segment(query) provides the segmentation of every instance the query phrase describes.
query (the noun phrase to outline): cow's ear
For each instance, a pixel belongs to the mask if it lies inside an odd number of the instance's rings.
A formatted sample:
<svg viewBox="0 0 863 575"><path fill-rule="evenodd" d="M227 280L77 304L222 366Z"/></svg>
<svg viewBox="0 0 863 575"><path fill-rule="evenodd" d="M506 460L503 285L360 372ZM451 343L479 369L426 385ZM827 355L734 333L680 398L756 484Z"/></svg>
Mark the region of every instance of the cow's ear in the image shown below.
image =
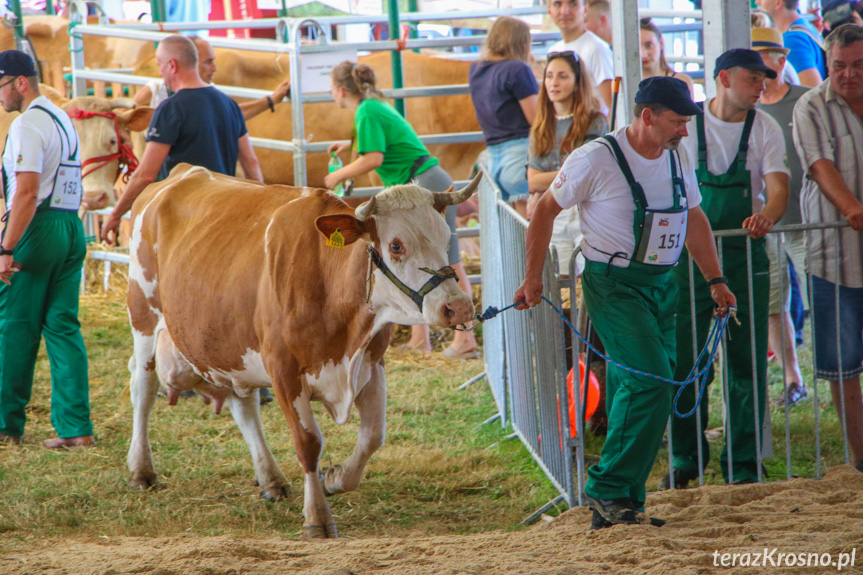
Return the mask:
<svg viewBox="0 0 863 575"><path fill-rule="evenodd" d="M143 131L148 127L154 113L154 109L150 107L142 107L129 110L115 110L120 127L124 127L132 131Z"/></svg>
<svg viewBox="0 0 863 575"><path fill-rule="evenodd" d="M362 221L351 215L347 214L322 215L316 219L315 224L317 228L330 243L340 243L333 238L339 235L343 238L343 245L348 245L362 238L366 233L366 224Z"/></svg>

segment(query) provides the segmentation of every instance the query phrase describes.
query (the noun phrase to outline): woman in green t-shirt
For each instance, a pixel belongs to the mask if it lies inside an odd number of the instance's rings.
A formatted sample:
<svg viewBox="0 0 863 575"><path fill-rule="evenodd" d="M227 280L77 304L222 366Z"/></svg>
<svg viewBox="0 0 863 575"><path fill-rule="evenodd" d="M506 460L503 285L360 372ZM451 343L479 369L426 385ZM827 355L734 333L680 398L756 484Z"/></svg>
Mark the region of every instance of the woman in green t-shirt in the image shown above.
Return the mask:
<svg viewBox="0 0 863 575"><path fill-rule="evenodd" d="M350 163L326 176L324 182L327 189L332 189L343 181L375 171L386 187L414 182L425 189L440 192L450 188L452 180L436 159L430 155L407 120L388 103L376 86L376 78L373 69L367 65L344 61L335 67L331 74L331 92L337 106L353 111L355 115L354 134L357 157ZM446 219L451 231L449 263L458 273L460 287L468 294L472 293L460 256L455 228L456 206L448 206L446 213ZM456 331L452 344L442 353L447 357L478 357L477 344L472 332ZM406 344L408 349L421 352L431 352L428 326L413 326L411 340ZM327 151L341 155L349 149L350 144L333 143Z"/></svg>

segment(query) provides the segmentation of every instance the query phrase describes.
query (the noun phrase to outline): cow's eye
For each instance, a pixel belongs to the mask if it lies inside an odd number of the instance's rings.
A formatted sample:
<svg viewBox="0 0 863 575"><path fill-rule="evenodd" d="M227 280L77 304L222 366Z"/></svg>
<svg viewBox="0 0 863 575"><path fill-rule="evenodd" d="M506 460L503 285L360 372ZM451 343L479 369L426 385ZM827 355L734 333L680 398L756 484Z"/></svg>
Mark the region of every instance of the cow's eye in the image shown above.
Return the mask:
<svg viewBox="0 0 863 575"><path fill-rule="evenodd" d="M404 253L404 249L402 245L398 242L394 242L390 244L390 249L391 253L396 254L400 254Z"/></svg>
<svg viewBox="0 0 863 575"><path fill-rule="evenodd" d="M112 147L117 145L117 140L116 138L112 138L110 141L110 146L112 146Z"/></svg>

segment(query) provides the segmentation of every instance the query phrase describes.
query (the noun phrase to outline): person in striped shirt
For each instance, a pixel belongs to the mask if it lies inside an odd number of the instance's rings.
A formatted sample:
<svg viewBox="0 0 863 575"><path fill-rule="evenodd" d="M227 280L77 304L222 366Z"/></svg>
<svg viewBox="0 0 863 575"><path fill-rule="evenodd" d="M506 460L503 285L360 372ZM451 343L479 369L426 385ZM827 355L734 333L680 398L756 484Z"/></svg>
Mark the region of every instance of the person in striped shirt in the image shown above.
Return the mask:
<svg viewBox="0 0 863 575"><path fill-rule="evenodd" d="M828 79L802 96L794 108L793 140L804 170L801 206L804 223L823 223L848 221L851 226L840 230L816 230L807 232L807 271L811 279L816 376L831 381L832 402L840 414L843 407L852 462L863 473L863 401L861 397L860 374L863 370L863 236L863 166L859 153L863 146L863 26L845 24L836 28L825 41L829 73ZM837 293L840 307L837 315ZM839 313L843 320L837 323Z"/></svg>

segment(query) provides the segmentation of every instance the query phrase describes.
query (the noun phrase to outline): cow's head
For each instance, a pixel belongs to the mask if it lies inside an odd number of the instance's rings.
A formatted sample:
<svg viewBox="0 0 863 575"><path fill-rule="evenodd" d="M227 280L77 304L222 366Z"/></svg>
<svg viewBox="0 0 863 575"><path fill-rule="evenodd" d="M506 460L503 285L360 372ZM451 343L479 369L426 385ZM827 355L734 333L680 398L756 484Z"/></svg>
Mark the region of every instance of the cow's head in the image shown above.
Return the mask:
<svg viewBox="0 0 863 575"><path fill-rule="evenodd" d="M131 153L130 130L139 131L147 128L153 113L153 108L135 108L134 101L127 98L108 99L93 97L83 97L74 99L62 107L69 114L79 135L84 176L82 181L84 189L83 209L100 209L114 204L116 200L115 185L119 172L120 162L128 162Z"/></svg>
<svg viewBox="0 0 863 575"><path fill-rule="evenodd" d="M460 289L454 274L448 267L447 255L451 233L442 214L448 205L457 204L469 199L478 186L481 175L460 191L432 192L413 184L390 187L355 209L355 217L345 214L322 216L316 220L317 227L328 239L337 233L346 245L363 238L375 249L371 255L376 268L372 304L381 318L387 321L406 325L422 323L440 327L452 327L468 322L474 317L472 298Z"/></svg>

